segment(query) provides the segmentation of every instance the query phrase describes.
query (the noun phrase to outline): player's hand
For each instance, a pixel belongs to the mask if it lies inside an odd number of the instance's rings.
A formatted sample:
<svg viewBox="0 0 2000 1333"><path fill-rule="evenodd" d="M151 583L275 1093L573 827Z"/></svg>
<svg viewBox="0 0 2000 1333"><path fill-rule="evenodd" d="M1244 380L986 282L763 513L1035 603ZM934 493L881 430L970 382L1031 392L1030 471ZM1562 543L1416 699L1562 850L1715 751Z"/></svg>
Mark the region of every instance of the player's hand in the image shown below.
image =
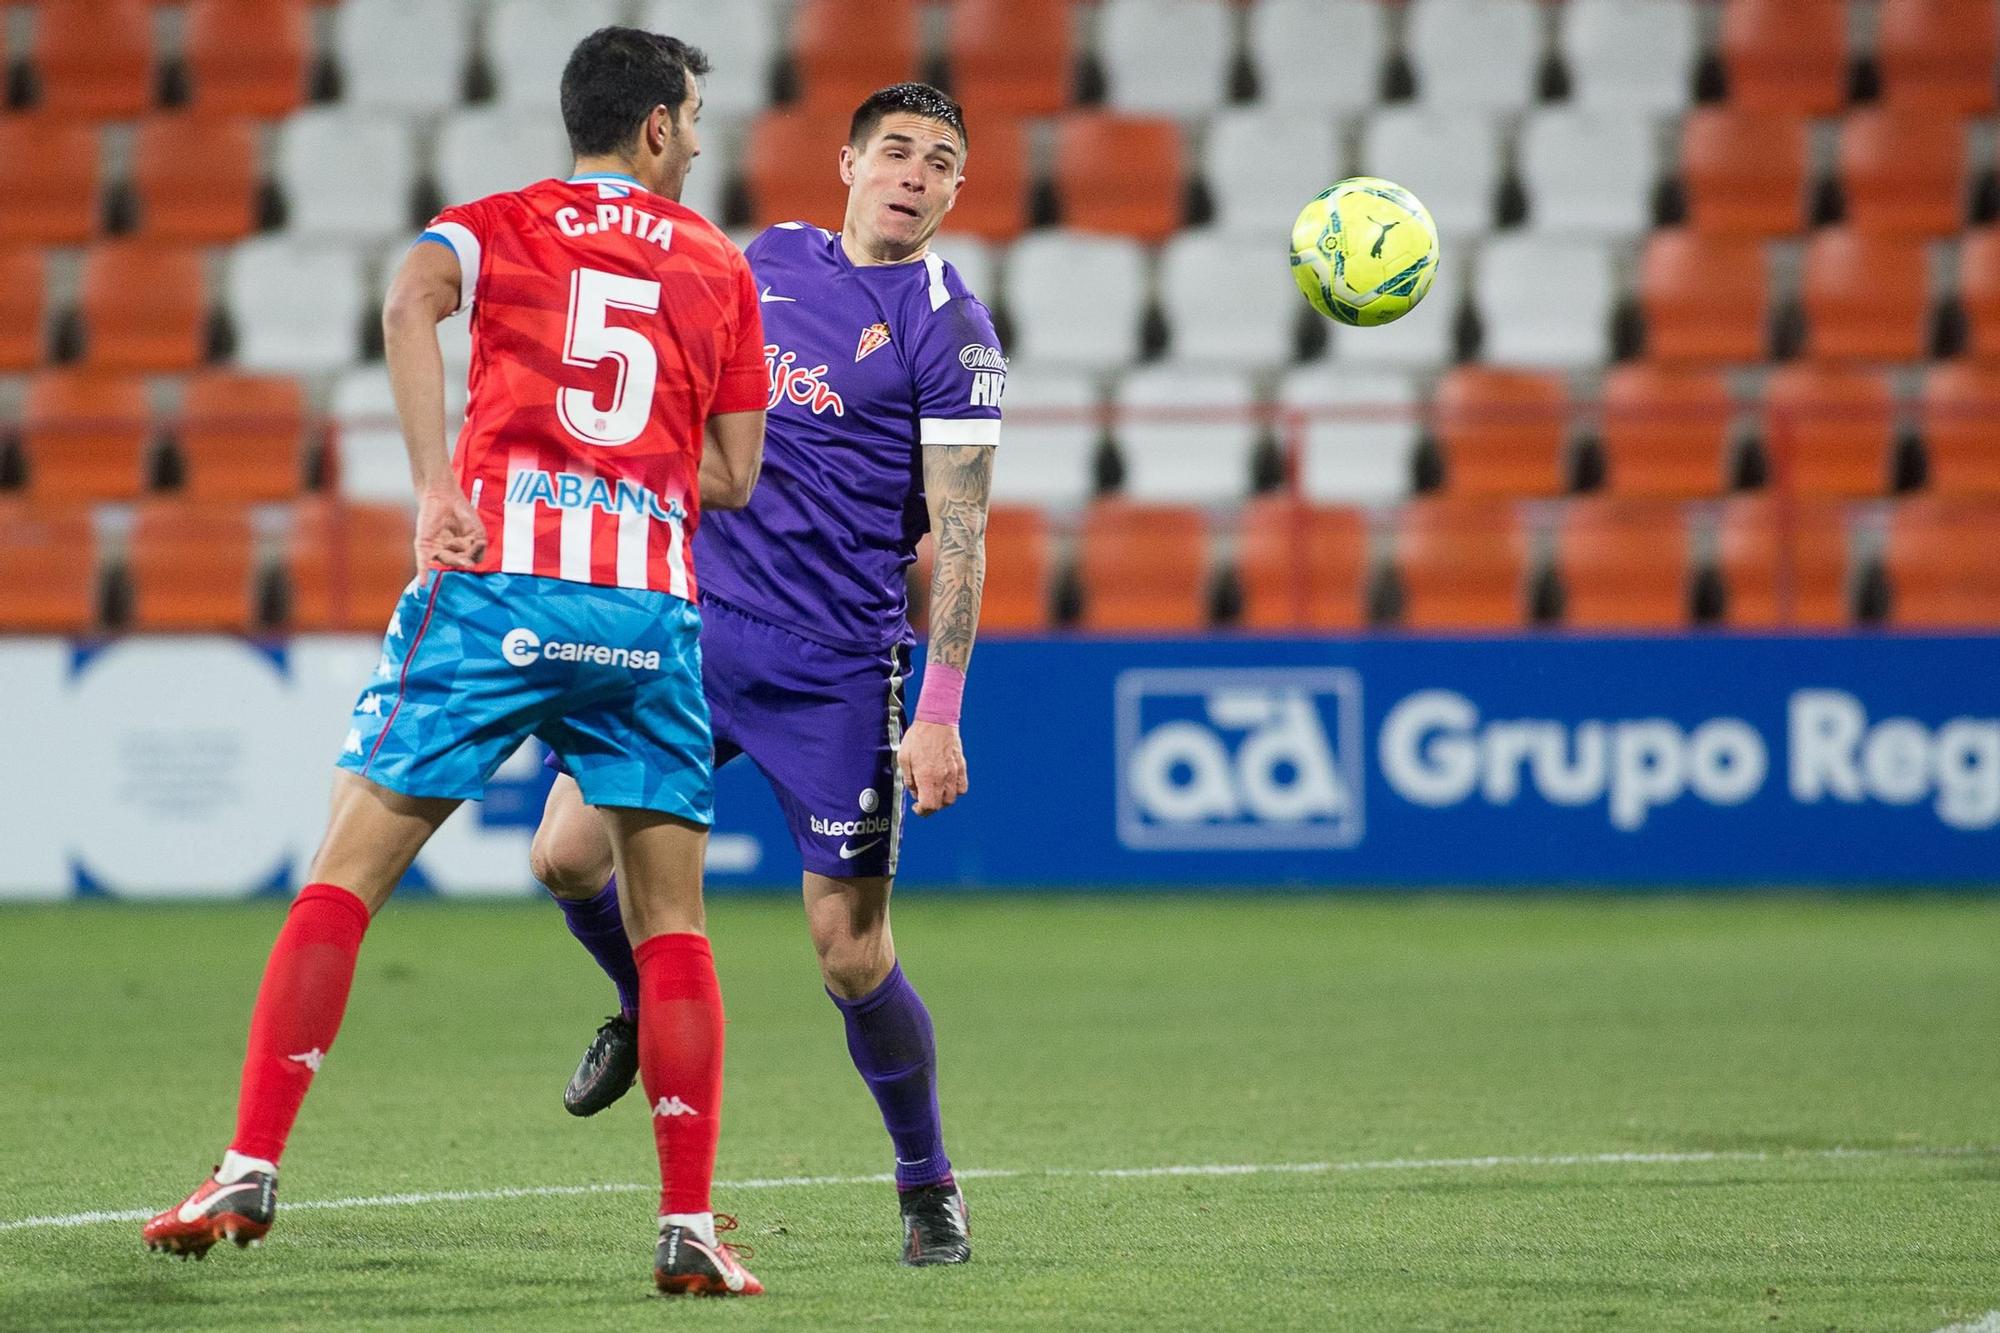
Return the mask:
<svg viewBox="0 0 2000 1333"><path fill-rule="evenodd" d="M473 569L484 555L487 541L484 523L466 497L454 484L448 487L426 490L420 498L414 542L418 570L434 566L449 569Z"/></svg>
<svg viewBox="0 0 2000 1333"><path fill-rule="evenodd" d="M912 723L902 740L897 756L898 769L904 783L914 800L914 812L920 816L927 816L949 806L969 790L969 778L958 727L937 723L918 721Z"/></svg>

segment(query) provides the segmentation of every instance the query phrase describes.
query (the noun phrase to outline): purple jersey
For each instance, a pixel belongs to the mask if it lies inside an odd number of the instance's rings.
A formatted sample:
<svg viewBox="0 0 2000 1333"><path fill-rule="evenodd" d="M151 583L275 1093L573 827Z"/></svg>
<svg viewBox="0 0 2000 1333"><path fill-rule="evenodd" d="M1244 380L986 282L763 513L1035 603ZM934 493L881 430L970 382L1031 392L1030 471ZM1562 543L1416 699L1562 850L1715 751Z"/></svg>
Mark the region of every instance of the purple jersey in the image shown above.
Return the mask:
<svg viewBox="0 0 2000 1333"><path fill-rule="evenodd" d="M952 267L934 254L910 264L859 267L848 261L837 235L800 222L768 228L746 251L760 295L771 384L762 477L746 509L705 514L694 545L702 590L814 642L846 651L873 653L909 639L904 573L928 524L920 450L925 445L996 445L1006 369L989 311L971 294Z"/></svg>

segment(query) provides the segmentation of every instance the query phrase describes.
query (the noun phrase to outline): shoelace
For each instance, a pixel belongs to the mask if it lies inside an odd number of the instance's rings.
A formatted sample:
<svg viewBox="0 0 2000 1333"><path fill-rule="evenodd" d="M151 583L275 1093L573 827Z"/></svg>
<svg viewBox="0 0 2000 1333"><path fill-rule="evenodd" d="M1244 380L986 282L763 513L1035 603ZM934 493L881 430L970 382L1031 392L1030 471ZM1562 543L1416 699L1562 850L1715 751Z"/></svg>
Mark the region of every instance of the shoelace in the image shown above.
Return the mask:
<svg viewBox="0 0 2000 1333"><path fill-rule="evenodd" d="M755 1248L747 1244L722 1242L718 1240L718 1248L729 1253L733 1258L750 1259L755 1257ZM721 1233L739 1229L738 1219L733 1215L714 1213L714 1228L719 1237Z"/></svg>

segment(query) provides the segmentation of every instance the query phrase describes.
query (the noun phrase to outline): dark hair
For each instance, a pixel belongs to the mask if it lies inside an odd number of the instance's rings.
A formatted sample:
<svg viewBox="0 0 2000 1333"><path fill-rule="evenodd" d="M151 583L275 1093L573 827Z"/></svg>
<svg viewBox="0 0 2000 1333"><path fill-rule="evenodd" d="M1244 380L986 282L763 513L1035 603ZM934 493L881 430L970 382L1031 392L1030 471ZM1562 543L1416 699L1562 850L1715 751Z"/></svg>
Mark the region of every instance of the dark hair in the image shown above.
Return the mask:
<svg viewBox="0 0 2000 1333"><path fill-rule="evenodd" d="M957 133L962 151L970 148L961 105L937 87L921 82L904 82L884 88L872 94L856 109L850 125L849 144L857 150L864 146L884 118L891 113L906 113L941 122L951 127Z"/></svg>
<svg viewBox="0 0 2000 1333"><path fill-rule="evenodd" d="M572 51L562 75L560 101L562 115L573 153L579 156L607 155L628 147L655 106L663 105L677 112L689 94L688 76L705 76L711 68L704 52L676 38L630 27L607 26L583 38Z"/></svg>

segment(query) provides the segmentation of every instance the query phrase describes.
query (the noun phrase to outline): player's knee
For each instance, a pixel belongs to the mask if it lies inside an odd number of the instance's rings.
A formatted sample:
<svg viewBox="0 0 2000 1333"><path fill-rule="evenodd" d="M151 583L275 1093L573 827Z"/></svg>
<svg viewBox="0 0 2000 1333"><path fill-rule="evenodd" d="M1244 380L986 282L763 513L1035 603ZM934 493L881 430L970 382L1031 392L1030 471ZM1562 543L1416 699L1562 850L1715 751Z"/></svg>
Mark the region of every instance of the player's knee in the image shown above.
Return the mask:
<svg viewBox="0 0 2000 1333"><path fill-rule="evenodd" d="M843 935L815 939L824 984L835 994L845 999L860 999L878 987L894 965L893 952L886 935L855 936Z"/></svg>
<svg viewBox="0 0 2000 1333"><path fill-rule="evenodd" d="M549 889L556 897L566 899L583 899L593 897L603 889L607 877L596 864L584 864L577 857L564 855L557 841L538 832L530 847L530 870L535 880Z"/></svg>

